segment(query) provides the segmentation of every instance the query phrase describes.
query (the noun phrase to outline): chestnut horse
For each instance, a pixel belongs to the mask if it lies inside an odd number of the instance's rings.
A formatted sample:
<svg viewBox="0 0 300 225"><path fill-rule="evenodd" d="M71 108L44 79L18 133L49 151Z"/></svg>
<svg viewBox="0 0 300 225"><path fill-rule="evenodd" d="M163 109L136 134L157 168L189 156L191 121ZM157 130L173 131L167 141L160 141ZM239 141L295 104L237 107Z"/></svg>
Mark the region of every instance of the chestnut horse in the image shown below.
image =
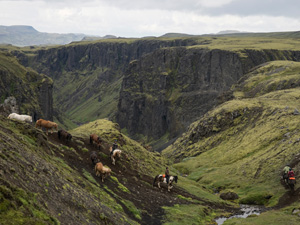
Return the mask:
<svg viewBox="0 0 300 225"><path fill-rule="evenodd" d="M110 147L110 155L112 162L113 165L115 165L115 162L117 157L120 158L121 154L122 151L119 149L112 150L112 147Z"/></svg>
<svg viewBox="0 0 300 225"><path fill-rule="evenodd" d="M66 131L61 129L62 130L59 130L57 134L58 134L58 137L59 139L64 138L66 141L67 144L70 140L71 142L72 136L72 135Z"/></svg>
<svg viewBox="0 0 300 225"><path fill-rule="evenodd" d="M106 176L110 176L111 170L110 168L104 167L102 163L101 162L97 162L99 163L96 163L95 168L96 176L101 176L102 180L102 182L104 182L104 178L106 178Z"/></svg>
<svg viewBox="0 0 300 225"><path fill-rule="evenodd" d="M154 186L157 180L158 183L158 187L161 188L160 184L161 182L166 183L166 177L165 179L164 175L158 175L154 178L153 185ZM173 182L174 180L176 184L177 183L178 177L179 176L170 176L169 178L168 189L169 193L170 191L173 187Z"/></svg>
<svg viewBox="0 0 300 225"><path fill-rule="evenodd" d="M48 131L50 128L51 132L52 133L53 133L53 129L57 129L55 130L58 131L58 125L54 122L42 119L40 119L36 121L36 123L35 127L38 128L42 128L40 129L44 128L46 129L46 133L48 136Z"/></svg>
<svg viewBox="0 0 300 225"><path fill-rule="evenodd" d="M102 141L100 137L99 136L95 134L91 134L90 137L90 144L91 144L95 143L98 149L100 150L101 145Z"/></svg>

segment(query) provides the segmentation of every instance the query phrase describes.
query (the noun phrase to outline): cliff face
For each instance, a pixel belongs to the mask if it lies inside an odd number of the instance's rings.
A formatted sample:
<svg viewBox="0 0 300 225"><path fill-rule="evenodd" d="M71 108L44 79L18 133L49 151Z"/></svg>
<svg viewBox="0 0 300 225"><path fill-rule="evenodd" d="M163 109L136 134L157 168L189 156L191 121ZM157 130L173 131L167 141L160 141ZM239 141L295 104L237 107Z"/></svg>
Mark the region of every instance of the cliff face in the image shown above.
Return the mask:
<svg viewBox="0 0 300 225"><path fill-rule="evenodd" d="M0 90L1 102L0 104L4 102L4 100L11 96L15 97L16 101L16 105L18 113L30 115L35 119L40 118L53 119L52 95L53 83L51 79L44 75L36 73L36 72L28 68L23 67L11 54L5 53L0 52ZM2 113L5 115L11 113L4 110Z"/></svg>
<svg viewBox="0 0 300 225"><path fill-rule="evenodd" d="M214 50L191 48L171 48L167 49L161 49L154 52L143 57L139 60L131 63L125 74L122 85L118 106L117 121L121 127L126 127L130 135L141 134L159 139L165 134L169 134L169 139L173 138L185 130L188 125L205 114L208 111L218 104L218 96L225 92L243 76L243 75L252 68L268 61L279 59L300 60L299 52L269 50L259 51L246 50L237 53L221 50Z"/></svg>
<svg viewBox="0 0 300 225"><path fill-rule="evenodd" d="M158 139L167 133L170 140L185 130L188 125L219 103L218 96L222 95L246 73L253 68L263 63L274 60L300 60L299 52L295 51L271 50L238 50L234 51L203 48L198 46L209 46L211 41L192 39L165 40L160 39L138 40L129 40L131 39L76 43L62 47L38 50L29 56L23 53L15 52L23 65L32 67L39 72L46 74L54 79L54 105L59 115L65 114L75 124L85 123L100 118L116 119L122 128L126 128L130 135L141 134ZM63 118L56 118L64 124ZM229 95L221 98L228 99Z"/></svg>
<svg viewBox="0 0 300 225"><path fill-rule="evenodd" d="M195 41L191 39L175 39L170 41L152 40L123 40L107 41L91 43L79 43L61 47L35 51L29 56L21 52L13 52L21 61L23 65L31 67L41 73L48 74L54 81L54 106L58 112L58 116L64 113L76 124L84 123L99 118L114 118L114 115L117 110L117 106L122 77L130 61L140 58L144 54L149 53L157 49L165 47L194 45ZM57 119L64 123L63 119L59 118Z"/></svg>

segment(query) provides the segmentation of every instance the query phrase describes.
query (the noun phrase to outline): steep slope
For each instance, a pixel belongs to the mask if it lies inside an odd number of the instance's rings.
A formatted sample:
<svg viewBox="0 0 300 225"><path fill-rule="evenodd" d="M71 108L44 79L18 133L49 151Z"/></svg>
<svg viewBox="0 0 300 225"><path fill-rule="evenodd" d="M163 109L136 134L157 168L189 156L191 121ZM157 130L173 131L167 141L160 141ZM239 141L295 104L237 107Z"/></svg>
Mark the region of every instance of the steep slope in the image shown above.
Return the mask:
<svg viewBox="0 0 300 225"><path fill-rule="evenodd" d="M22 66L14 56L6 52L0 51L0 94L1 98L0 103L1 105L7 97L13 96L16 98L19 109L21 114L27 114L33 116L33 118L41 117L45 118L52 119L53 114L52 109L53 111L53 103L52 96L53 82L50 78L43 74L39 74L35 71L29 68Z"/></svg>
<svg viewBox="0 0 300 225"><path fill-rule="evenodd" d="M226 102L205 114L202 118L191 125L188 130L172 145L163 151L163 155L178 163L173 166L183 173L188 174L188 178L208 187L208 188L224 192L231 190L235 191L240 197L239 203L262 204L270 206L288 206L299 199L299 191L295 192L295 197L284 195L286 191L285 186L280 184L281 172L285 164L290 164L299 176L300 165L299 144L300 137L299 128L300 120L299 113L300 103L299 99L300 93L299 83L300 75L300 62L276 61L262 65L250 73L237 85L233 89L234 99ZM294 203L293 207L298 208L299 204ZM288 208L290 213L292 208ZM256 224L253 220L251 224Z"/></svg>
<svg viewBox="0 0 300 225"><path fill-rule="evenodd" d="M174 221L172 209L177 209L179 204L183 210L194 208L199 214L190 214L187 221L196 221L201 224L205 224L221 213L232 212L238 210L220 201L211 194L198 187L199 193L195 195L189 193L176 185L169 194L163 184L162 190L152 187L153 177L163 170L164 160L155 153L148 152L139 144L119 132L118 125L106 120L98 120L72 131L73 137L70 143L59 139L56 132L47 136L42 131L22 122L7 119L0 115L0 208L0 224L7 224L133 224L161 224L169 220L167 216L171 216ZM90 157L91 151L96 151L102 163L112 169L112 174L102 183L100 178L96 177ZM108 147L116 137L123 152L121 158L117 161L115 166L111 164ZM90 132L95 132L101 136L103 140L100 151L90 144L88 136ZM189 183L189 187L194 188L193 184Z"/></svg>

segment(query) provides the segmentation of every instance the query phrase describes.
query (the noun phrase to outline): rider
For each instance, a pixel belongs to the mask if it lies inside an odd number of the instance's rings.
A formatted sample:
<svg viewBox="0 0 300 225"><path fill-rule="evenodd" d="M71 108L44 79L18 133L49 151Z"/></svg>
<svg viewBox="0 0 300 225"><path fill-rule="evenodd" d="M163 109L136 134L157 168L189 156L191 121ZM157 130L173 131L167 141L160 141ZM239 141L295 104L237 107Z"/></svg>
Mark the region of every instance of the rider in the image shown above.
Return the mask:
<svg viewBox="0 0 300 225"><path fill-rule="evenodd" d="M290 166L288 165L286 165L283 170L283 178L285 181L286 183L288 179L288 173L290 170Z"/></svg>
<svg viewBox="0 0 300 225"><path fill-rule="evenodd" d="M290 168L288 173L288 177L294 177L295 175L294 170L293 172L292 168Z"/></svg>
<svg viewBox="0 0 300 225"><path fill-rule="evenodd" d="M115 140L112 146L112 150L110 154L112 155L114 150L118 148L117 141L118 140Z"/></svg>
<svg viewBox="0 0 300 225"><path fill-rule="evenodd" d="M169 180L169 175L170 177L169 172L169 171L168 167L166 167L165 174L165 176L167 184L168 184Z"/></svg>

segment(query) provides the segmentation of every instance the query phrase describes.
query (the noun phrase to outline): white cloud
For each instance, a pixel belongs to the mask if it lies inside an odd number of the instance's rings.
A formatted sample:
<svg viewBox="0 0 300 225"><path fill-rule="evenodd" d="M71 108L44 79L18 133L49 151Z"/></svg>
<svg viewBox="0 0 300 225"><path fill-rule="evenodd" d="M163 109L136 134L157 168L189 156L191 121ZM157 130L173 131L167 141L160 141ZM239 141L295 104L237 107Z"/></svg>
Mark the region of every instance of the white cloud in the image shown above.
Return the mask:
<svg viewBox="0 0 300 225"><path fill-rule="evenodd" d="M284 10L287 12L279 14L272 13L272 6L276 12L279 7L269 3L282 3L282 0L267 0L259 4L258 0L249 1L239 0L188 0L184 1L174 0L156 0L152 1L144 0L137 1L111 0L66 0L62 1L58 0L49 1L43 0L23 0L7 1L0 0L0 25L31 25L39 31L43 32L60 33L83 33L103 36L109 34L126 37L159 36L169 32L174 32L194 34L216 33L221 30L236 30L256 32L264 32L294 30L299 30L300 24L299 15L285 16L289 11L293 12L293 7L288 6L287 0ZM246 11L246 9L237 7L245 3L250 11L241 15L240 11ZM255 6L253 2L257 3L256 10L252 9ZM268 10L260 7L268 5Z"/></svg>

